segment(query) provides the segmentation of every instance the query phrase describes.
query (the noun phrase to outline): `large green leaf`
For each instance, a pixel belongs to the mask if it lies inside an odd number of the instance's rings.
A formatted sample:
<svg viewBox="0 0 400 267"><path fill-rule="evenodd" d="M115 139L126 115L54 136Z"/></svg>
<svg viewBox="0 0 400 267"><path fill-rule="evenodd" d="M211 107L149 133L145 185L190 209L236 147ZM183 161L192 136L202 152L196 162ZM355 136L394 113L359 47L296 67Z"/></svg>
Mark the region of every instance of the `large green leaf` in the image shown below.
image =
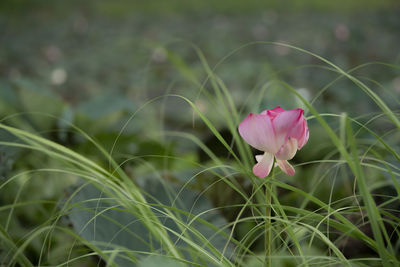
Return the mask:
<svg viewBox="0 0 400 267"><path fill-rule="evenodd" d="M110 196L106 196L101 190L89 184L80 189L72 199L74 206L71 210L69 217L76 232L84 238L103 250L110 249L128 250L119 254L112 260L120 266L134 266L133 262L125 257L133 256L140 259L149 253L164 254L159 242L152 237L150 233L140 220L123 207L119 206ZM212 205L205 197L199 196L199 192L184 188L180 188L154 178L140 179L138 182L146 193L149 203L166 205L189 213L194 216L206 212L200 218L210 223L214 229L204 223L197 220L189 225L204 236L204 240L199 239L189 230L185 231L196 244L210 252L206 245L205 240L209 241L213 246L221 252L227 243L227 238L220 234L216 234L216 230L227 224L225 220L217 211L211 211ZM177 248L182 248L182 253L188 261L198 261L198 251L192 255L189 251L189 245L174 234L170 234L170 238L175 242ZM166 228L175 231L179 234L182 232L174 220L168 218L161 212L162 208L155 206L155 213ZM186 224L193 218L180 213L173 212ZM229 245L225 255L231 255L233 245ZM148 261L157 261L161 258L143 260L142 264Z"/></svg>
<svg viewBox="0 0 400 267"><path fill-rule="evenodd" d="M53 120L48 117L43 117L43 115L39 115L35 114L37 112L51 116L57 117L61 115L65 107L65 103L58 95L32 80L26 79L20 79L15 82L16 89L18 93L18 98L21 105L21 111L29 112L29 116L33 123L40 129L45 129L49 128L54 124L54 120Z"/></svg>
<svg viewBox="0 0 400 267"><path fill-rule="evenodd" d="M139 262L137 266L140 267L161 267L159 266L168 267L181 267L186 266L180 262L173 259L169 258L165 256L157 255L150 255Z"/></svg>
<svg viewBox="0 0 400 267"><path fill-rule="evenodd" d="M132 101L127 98L115 93L110 93L106 94L102 94L95 97L87 101L78 106L77 111L82 113L93 120L98 119L102 119L107 116L114 113L119 113L124 110L130 113L134 112L134 105Z"/></svg>

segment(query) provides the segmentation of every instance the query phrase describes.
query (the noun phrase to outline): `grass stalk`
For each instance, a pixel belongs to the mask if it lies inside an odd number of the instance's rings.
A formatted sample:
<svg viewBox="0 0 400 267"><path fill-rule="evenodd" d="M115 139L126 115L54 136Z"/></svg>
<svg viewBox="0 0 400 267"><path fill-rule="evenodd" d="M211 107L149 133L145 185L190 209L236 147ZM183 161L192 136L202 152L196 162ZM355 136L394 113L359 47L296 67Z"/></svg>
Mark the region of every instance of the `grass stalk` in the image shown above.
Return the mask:
<svg viewBox="0 0 400 267"><path fill-rule="evenodd" d="M274 160L272 167L271 172L267 179L268 179L265 184L265 199L266 203L265 214L266 215L265 220L265 253L266 258L265 261L265 265L266 267L270 267L272 266L271 255L271 230L272 226L271 219L271 211L272 203L273 185L272 181L274 178L274 173L275 157Z"/></svg>

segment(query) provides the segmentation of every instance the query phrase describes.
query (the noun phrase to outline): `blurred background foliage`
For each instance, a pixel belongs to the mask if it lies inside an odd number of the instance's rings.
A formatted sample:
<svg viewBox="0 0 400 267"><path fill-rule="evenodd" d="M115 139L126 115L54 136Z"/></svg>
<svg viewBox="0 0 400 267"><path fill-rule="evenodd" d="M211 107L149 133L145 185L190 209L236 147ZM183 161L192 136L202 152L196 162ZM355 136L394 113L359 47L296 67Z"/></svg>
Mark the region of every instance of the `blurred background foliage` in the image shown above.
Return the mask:
<svg viewBox="0 0 400 267"><path fill-rule="evenodd" d="M337 78L337 74L326 70L318 59L283 46L259 43L265 41L287 43L313 52L348 70L368 62L400 63L400 6L398 0L278 1L233 1L229 0L211 1L160 1L87 1L1 0L0 6L0 115L5 123L35 132L84 154L107 166L107 162L90 142L68 124L72 123L85 131L109 151L114 147L113 156L120 162L128 156L142 156L169 180L184 182L196 172L195 162L206 163L208 158L193 143L169 138L161 130L172 130L193 133L219 156L226 159L227 153L181 99L173 98L161 98L151 103L146 102L167 93L179 94L192 100L229 140L219 107L213 103L205 69L192 45L200 49L213 70L225 83L242 114L280 105L288 109L300 105L279 83L268 87L258 100L257 106L247 98L256 95L271 80L282 80L292 85L305 97L310 100L332 81ZM41 173L30 179L22 175L17 183L11 183L0 195L0 204L47 199L49 203L30 209L16 209L10 222L6 215L0 217L1 224L10 226L10 234L16 241L51 216L56 208L56 201L66 193L65 188L76 183L77 178L73 176ZM353 116L372 114L379 109L362 91L349 81L341 79L330 86L314 103L320 112L340 113L345 111ZM400 93L400 77L398 69L376 64L357 69L353 74L366 83L394 109L399 109L396 100ZM2 181L22 170L60 167L55 160L36 153L0 147L0 172ZM319 126L310 121L311 142L296 156L294 163L326 158L333 146ZM237 197L232 191L223 196L213 193L219 190L217 184L208 194L215 204L224 205L235 203ZM133 177L148 173L148 169L139 162L133 161L125 166L125 171ZM311 192L317 178L301 181L286 177L281 178L288 182ZM343 189L334 191L337 199L352 191L351 186L338 178L338 187ZM314 193L324 201L332 187L332 183L327 183ZM319 173L313 165L296 168L299 176ZM40 254L41 245L39 241L28 248L32 260ZM391 127L382 120L373 125L378 133L383 133ZM54 249L62 254L64 243L61 235ZM155 155L186 157L187 161L166 159ZM282 197L282 202L292 203L296 200L289 194ZM212 178L205 176L198 188L206 187ZM123 128L128 119L146 103L127 126ZM12 140L12 137L0 132L1 140ZM246 233L249 225L244 225L237 234ZM199 97L199 84L204 84L205 90ZM231 219L233 214L225 211L224 216ZM336 119L326 119L334 125L338 123Z"/></svg>

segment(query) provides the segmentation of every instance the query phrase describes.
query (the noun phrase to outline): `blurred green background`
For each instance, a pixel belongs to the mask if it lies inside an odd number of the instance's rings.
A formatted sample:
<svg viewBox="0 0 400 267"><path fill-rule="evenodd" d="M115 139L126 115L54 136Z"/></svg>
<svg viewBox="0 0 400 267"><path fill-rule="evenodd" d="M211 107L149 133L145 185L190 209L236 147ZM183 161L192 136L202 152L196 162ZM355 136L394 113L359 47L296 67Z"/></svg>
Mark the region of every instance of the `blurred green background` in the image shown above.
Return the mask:
<svg viewBox="0 0 400 267"><path fill-rule="evenodd" d="M131 100L144 100L164 92L172 81L182 80L164 49L169 49L201 80L205 75L199 60L189 43L193 43L201 49L212 66L231 52L245 44L256 41L271 41L284 42L311 51L332 61L344 69L348 69L370 61L399 62L399 31L400 25L399 2L395 0L375 1L256 1L176 1L40 1L3 0L0 4L1 47L0 56L0 76L3 87L22 87L21 82L52 92L73 106L107 92L114 94L128 94ZM313 95L329 82L330 77L324 72L308 68L301 68L297 70L287 70L305 65L321 63L316 59L283 47L268 45L251 45L231 55L216 71L232 91L238 95L271 78L274 72L281 71L278 77L300 88L306 88ZM372 79L383 79L393 82L398 91L400 86L390 70L370 67L364 69L362 74ZM351 99L350 90L343 90L339 93L331 89L325 97L332 98L330 102L347 105Z"/></svg>
<svg viewBox="0 0 400 267"><path fill-rule="evenodd" d="M369 97L349 81L341 79L331 85L338 75L316 58L296 50L262 41L286 43L315 53L348 70L369 62L383 62L400 65L400 4L399 0L277 1L234 1L230 0L146 1L98 0L81 1L1 0L0 5L0 117L8 124L39 133L52 140L67 146L106 165L107 163L90 143L67 124L72 123L85 131L109 151L127 120L147 101L170 92L190 98L224 135L226 125L218 107L206 95L212 94L205 69L194 47L198 47L213 70L225 83L243 117L250 111L257 112L280 105L287 109L302 105L279 84L268 87L255 104L247 97L257 95L270 80L282 80L294 87L310 101L329 84L329 88L313 103L320 112L340 113L345 111L353 116L362 116L379 110ZM193 144L171 140L160 134L160 130L175 130L193 133L217 154L226 158L227 152L221 148L209 130L194 117L188 105L176 98L167 98L147 104L124 129L112 154L119 162L128 155L177 155L194 161L207 162L207 157ZM56 179L50 174L12 184L0 194L0 204L12 203L17 195L18 201L40 199L57 200L65 194L64 188L75 183L76 178ZM400 77L398 69L380 64L370 64L355 70L352 74L369 85L392 109L399 109L396 100L400 94ZM58 166L54 160L36 153L1 147L0 174L3 181L18 171ZM53 204L31 209L17 209L10 228L10 233L16 240L52 215L57 206ZM301 162L324 158L332 147L320 128L311 122L311 143L300 152L294 161ZM197 170L191 164L159 158L148 158L150 162L172 180L184 181ZM41 245L39 241L27 249L33 263L40 253ZM134 177L142 172L141 166L133 164L125 166L125 171ZM288 180L301 188L313 188L311 181ZM327 184L324 190L315 191L315 195L325 201L331 185ZM384 133L390 127L383 122L376 122L377 133ZM58 235L60 242L54 247L63 253L63 237ZM299 168L298 173L312 173L312 167ZM337 199L352 190L335 191ZM1 131L0 136L4 141L13 139ZM21 184L30 189L28 194L21 193ZM199 83L205 86L200 95ZM5 223L6 217L1 215L0 222ZM233 214L224 214L228 219Z"/></svg>

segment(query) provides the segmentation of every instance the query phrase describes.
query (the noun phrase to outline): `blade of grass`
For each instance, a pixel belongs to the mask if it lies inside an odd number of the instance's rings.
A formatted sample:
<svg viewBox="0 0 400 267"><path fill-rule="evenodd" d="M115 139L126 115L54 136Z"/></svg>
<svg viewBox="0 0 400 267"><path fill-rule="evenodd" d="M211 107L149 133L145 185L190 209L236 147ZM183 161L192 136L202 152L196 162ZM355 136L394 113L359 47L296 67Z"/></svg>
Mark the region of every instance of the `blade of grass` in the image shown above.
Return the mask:
<svg viewBox="0 0 400 267"><path fill-rule="evenodd" d="M381 231L386 231L382 223L382 219L380 213L377 208L375 203L368 189L366 181L360 163L357 148L356 141L354 137L351 124L349 119L346 119L346 131L350 148L352 159L354 166L354 172L359 189L366 207L367 213L373 233L375 239L377 243L377 250L379 254L383 261L383 266L393 266L390 262L390 255L386 249L382 235Z"/></svg>

